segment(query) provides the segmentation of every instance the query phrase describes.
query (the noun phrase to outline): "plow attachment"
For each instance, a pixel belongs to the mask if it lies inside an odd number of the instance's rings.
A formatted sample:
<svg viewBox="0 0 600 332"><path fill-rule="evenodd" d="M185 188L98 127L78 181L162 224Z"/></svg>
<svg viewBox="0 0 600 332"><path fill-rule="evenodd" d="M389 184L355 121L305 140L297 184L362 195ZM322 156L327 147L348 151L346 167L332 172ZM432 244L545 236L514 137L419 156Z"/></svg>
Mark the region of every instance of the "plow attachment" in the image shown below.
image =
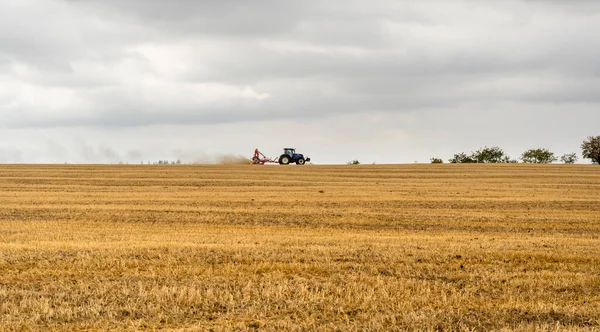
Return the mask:
<svg viewBox="0 0 600 332"><path fill-rule="evenodd" d="M279 158L270 158L266 156L257 149L255 149L254 154L251 160L252 160L251 164L258 164L263 165L266 163L278 163Z"/></svg>

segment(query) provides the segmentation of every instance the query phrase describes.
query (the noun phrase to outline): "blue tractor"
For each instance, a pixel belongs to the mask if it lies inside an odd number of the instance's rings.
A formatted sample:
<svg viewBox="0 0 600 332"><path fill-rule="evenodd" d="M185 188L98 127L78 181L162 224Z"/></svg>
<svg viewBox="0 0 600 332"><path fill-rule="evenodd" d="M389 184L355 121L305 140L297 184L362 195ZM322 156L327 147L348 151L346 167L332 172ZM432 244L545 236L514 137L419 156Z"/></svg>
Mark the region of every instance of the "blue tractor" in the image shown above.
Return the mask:
<svg viewBox="0 0 600 332"><path fill-rule="evenodd" d="M306 157L306 159L303 154L300 154L295 152L295 148L284 148L284 152L279 158L279 164L283 165L287 165L291 163L292 162L294 162L299 165L304 165L305 163L310 161L310 158Z"/></svg>

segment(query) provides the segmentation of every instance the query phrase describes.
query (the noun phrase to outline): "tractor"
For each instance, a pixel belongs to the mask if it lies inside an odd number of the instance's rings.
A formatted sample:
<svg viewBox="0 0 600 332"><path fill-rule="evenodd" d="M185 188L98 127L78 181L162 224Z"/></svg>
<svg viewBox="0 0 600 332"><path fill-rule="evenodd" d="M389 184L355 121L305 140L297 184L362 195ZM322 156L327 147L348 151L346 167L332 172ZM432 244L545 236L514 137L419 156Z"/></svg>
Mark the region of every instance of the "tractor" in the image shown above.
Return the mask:
<svg viewBox="0 0 600 332"><path fill-rule="evenodd" d="M305 158L303 154L297 154L294 148L284 148L284 153L278 158L270 158L266 156L261 152L257 149L255 149L254 154L251 160L251 164L258 164L263 165L266 163L278 163L282 165L287 165L294 162L299 165L303 165L312 159L307 157Z"/></svg>
<svg viewBox="0 0 600 332"><path fill-rule="evenodd" d="M306 159L303 154L297 153L295 152L295 148L284 148L284 153L280 156L278 160L279 164L283 165L287 165L291 163L292 162L294 162L299 165L304 165L305 163L310 161L310 158L306 157Z"/></svg>

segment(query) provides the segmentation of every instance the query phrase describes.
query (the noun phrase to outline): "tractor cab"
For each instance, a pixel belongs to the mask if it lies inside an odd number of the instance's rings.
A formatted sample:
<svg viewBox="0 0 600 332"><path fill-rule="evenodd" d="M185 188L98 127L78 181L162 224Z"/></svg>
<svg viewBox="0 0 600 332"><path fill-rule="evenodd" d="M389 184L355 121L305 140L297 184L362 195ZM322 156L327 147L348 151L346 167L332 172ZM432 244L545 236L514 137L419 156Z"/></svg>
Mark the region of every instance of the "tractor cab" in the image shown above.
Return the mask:
<svg viewBox="0 0 600 332"><path fill-rule="evenodd" d="M295 153L295 148L284 148L284 154L290 156L292 159Z"/></svg>

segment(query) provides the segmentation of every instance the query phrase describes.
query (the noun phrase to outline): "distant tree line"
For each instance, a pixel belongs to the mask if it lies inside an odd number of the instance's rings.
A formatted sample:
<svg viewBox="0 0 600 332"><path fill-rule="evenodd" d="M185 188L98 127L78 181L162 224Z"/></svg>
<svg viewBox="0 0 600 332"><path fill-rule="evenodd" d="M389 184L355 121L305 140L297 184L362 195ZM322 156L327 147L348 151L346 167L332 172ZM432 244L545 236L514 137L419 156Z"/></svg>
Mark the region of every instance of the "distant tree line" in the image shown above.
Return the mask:
<svg viewBox="0 0 600 332"><path fill-rule="evenodd" d="M490 147L487 146L469 154L463 152L457 153L449 160L449 163L518 163L519 161L511 158L500 148L496 146ZM547 149L541 148L530 149L522 153L519 159L524 163L549 164L559 160L565 164L574 164L578 159L577 153L568 153L564 154L559 158L552 152ZM581 144L582 154L583 158L591 160L595 164L600 164L600 136L590 136ZM441 158L434 157L430 159L432 164L439 164L444 162Z"/></svg>

